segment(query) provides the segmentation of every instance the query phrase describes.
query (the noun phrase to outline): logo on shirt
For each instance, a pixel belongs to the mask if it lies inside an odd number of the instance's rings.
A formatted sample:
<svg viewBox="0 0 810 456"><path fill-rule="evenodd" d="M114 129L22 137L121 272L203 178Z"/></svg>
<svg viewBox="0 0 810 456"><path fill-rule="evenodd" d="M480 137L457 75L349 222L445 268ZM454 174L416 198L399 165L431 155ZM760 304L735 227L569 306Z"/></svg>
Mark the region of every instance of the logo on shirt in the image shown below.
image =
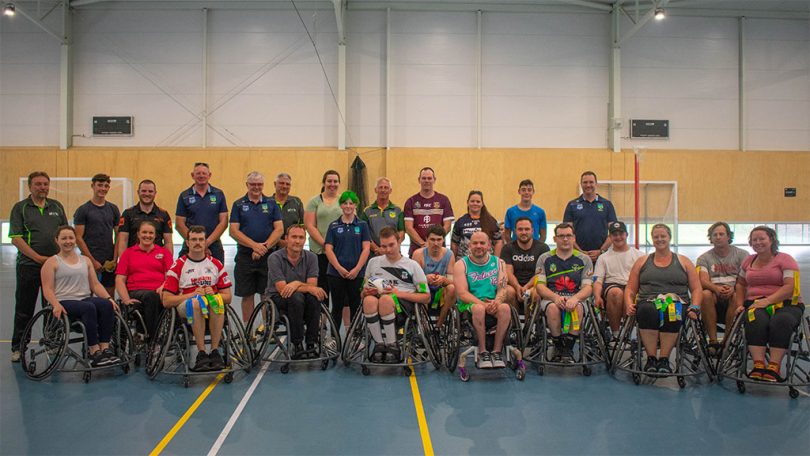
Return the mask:
<svg viewBox="0 0 810 456"><path fill-rule="evenodd" d="M597 210L601 212L604 211L604 205L601 203L597 203Z"/></svg>
<svg viewBox="0 0 810 456"><path fill-rule="evenodd" d="M552 263L549 268L550 272L555 273L557 270L556 264Z"/></svg>
<svg viewBox="0 0 810 456"><path fill-rule="evenodd" d="M581 204L577 204L576 208L577 210L581 210L583 209L583 205Z"/></svg>
<svg viewBox="0 0 810 456"><path fill-rule="evenodd" d="M196 197L192 196L193 197L189 197L189 204L194 204L196 201Z"/></svg>
<svg viewBox="0 0 810 456"><path fill-rule="evenodd" d="M58 216L61 215L57 212L49 212L48 215L51 216Z"/></svg>
<svg viewBox="0 0 810 456"><path fill-rule="evenodd" d="M414 204L414 207L418 209L421 208L421 203L418 201L417 200Z"/></svg>
<svg viewBox="0 0 810 456"><path fill-rule="evenodd" d="M215 204L217 201L217 199L215 195L212 195L208 198L210 198L210 202L211 204Z"/></svg>
<svg viewBox="0 0 810 456"><path fill-rule="evenodd" d="M245 205L244 206L243 204L242 209L244 212L248 212L249 210L249 206Z"/></svg>
<svg viewBox="0 0 810 456"><path fill-rule="evenodd" d="M267 213L269 212L269 208L267 203L263 203L262 206L262 211L263 213Z"/></svg>
<svg viewBox="0 0 810 456"><path fill-rule="evenodd" d="M389 215L390 218L395 218L396 216L397 215L393 212L390 212Z"/></svg>
<svg viewBox="0 0 810 456"><path fill-rule="evenodd" d="M440 209L440 204L437 200L437 202L434 202L434 208L438 209L439 207Z"/></svg>
<svg viewBox="0 0 810 456"><path fill-rule="evenodd" d="M337 229L337 233L340 234L342 234L344 231L343 227L338 227Z"/></svg>
<svg viewBox="0 0 810 456"><path fill-rule="evenodd" d="M357 227L354 227L354 230L355 234L360 234L360 230L361 231L359 226L355 226Z"/></svg>

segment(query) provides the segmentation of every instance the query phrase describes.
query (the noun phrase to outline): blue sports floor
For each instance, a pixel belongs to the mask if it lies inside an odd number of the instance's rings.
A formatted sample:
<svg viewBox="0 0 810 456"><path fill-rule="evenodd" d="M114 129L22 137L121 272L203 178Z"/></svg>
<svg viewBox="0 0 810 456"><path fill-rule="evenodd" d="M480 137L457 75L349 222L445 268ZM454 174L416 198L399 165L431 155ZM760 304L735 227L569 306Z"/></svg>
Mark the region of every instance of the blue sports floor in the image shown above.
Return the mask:
<svg viewBox="0 0 810 456"><path fill-rule="evenodd" d="M543 378L530 369L524 382L517 382L511 370L472 371L472 381L463 383L445 371L435 372L432 367L418 367L413 377L406 377L400 369L376 370L364 377L358 368L292 366L290 374L281 374L276 366L237 375L231 384L200 376L186 390L179 379L162 376L151 382L140 369L126 376L119 372L95 374L90 384L84 384L79 374L56 374L42 383L30 381L8 358L14 298L14 247L0 246L0 376L0 455L33 454L210 454L235 455L258 454L493 454L810 454L810 399L806 388L795 401L781 388L750 387L745 395L738 394L732 382L708 385L704 377L680 390L673 379L636 387L626 376L610 377L599 367L591 377L582 377L578 371L548 370ZM799 260L803 274L802 288L810 291L810 249L784 249ZM705 248L681 250L693 259Z"/></svg>

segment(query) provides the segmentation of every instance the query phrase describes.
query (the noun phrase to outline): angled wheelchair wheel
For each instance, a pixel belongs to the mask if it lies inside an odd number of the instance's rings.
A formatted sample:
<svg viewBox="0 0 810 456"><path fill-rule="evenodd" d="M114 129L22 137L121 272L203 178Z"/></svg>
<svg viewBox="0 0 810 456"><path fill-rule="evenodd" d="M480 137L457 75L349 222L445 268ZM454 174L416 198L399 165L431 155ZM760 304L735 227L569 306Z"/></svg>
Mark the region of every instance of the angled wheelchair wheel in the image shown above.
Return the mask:
<svg viewBox="0 0 810 456"><path fill-rule="evenodd" d="M419 333L430 361L437 370L441 368L441 357L439 351L439 342L437 333L430 320L426 307L421 304L415 304L415 315Z"/></svg>
<svg viewBox="0 0 810 456"><path fill-rule="evenodd" d="M31 320L25 329L22 338L23 343L20 348L21 354L21 365L27 377L36 380L42 380L47 378L56 370L67 348L69 341L69 324L66 312L58 319L54 317L51 308L45 308L38 312Z"/></svg>
<svg viewBox="0 0 810 456"><path fill-rule="evenodd" d="M249 343L253 351L253 360L254 364L259 362L267 356L267 349L272 344L278 312L274 302L270 300L261 301L255 308L245 328L245 332Z"/></svg>
<svg viewBox="0 0 810 456"><path fill-rule="evenodd" d="M355 316L347 332L343 343L341 355L344 365L348 366L362 351L368 348L364 346L365 330L365 319L363 316L363 312L358 311Z"/></svg>
<svg viewBox="0 0 810 456"><path fill-rule="evenodd" d="M450 373L454 372L458 364L459 360L461 332L461 315L457 307L453 306L444 323L444 327L446 332L445 347L445 365Z"/></svg>
<svg viewBox="0 0 810 456"><path fill-rule="evenodd" d="M126 321L120 313L116 312L112 336L110 340L110 347L116 355L123 362L122 368L126 374L129 370L129 363L134 360L136 351L135 342L129 327Z"/></svg>
<svg viewBox="0 0 810 456"><path fill-rule="evenodd" d="M253 348L248 339L240 318L231 305L225 305L226 311L223 335L223 340L226 341L228 348L226 363L231 365L235 369L241 369L248 373L253 365Z"/></svg>
<svg viewBox="0 0 810 456"><path fill-rule="evenodd" d="M328 365L328 359L331 358L336 362L342 351L342 343L339 332L339 327L334 322L329 311L322 302L320 308L320 357L326 358L322 363L322 370L325 370Z"/></svg>
<svg viewBox="0 0 810 456"><path fill-rule="evenodd" d="M156 329L152 342L149 346L147 351L146 366L146 374L150 379L154 379L160 372L163 368L165 358L174 335L176 312L174 309L165 309L162 314Z"/></svg>

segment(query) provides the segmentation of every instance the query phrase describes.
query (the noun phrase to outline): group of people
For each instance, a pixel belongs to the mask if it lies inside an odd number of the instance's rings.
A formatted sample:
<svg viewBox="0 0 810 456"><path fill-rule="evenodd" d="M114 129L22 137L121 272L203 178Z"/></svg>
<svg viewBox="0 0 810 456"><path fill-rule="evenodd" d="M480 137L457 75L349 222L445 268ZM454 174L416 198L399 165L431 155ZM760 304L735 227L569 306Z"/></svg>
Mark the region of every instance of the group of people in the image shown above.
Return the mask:
<svg viewBox="0 0 810 456"><path fill-rule="evenodd" d="M712 354L721 350L717 332L718 318L729 328L739 312L747 312L746 336L754 362L751 378L779 382L781 361L803 313L796 260L779 250L775 231L765 226L755 228L748 237L754 256L732 245L733 235L728 223L716 222L707 232L712 248L693 262L670 250L671 228L660 223L652 228L654 252L648 256L627 244L627 227L617 219L612 203L597 193L597 176L589 170L580 176L582 195L566 204L563 221L553 229L554 250L546 246L547 224L545 211L533 203L534 182L523 179L518 186L519 202L506 211L502 229L487 208L481 191L469 191L466 213L456 220L449 197L435 191L436 172L427 166L418 173L419 190L400 207L390 201L392 181L382 176L375 181L375 201L363 209L355 192L340 191L341 175L332 169L323 174L321 191L306 203L291 194L291 175L278 173L271 197L264 194L264 177L256 171L246 175L246 193L234 202L229 213L224 193L209 183L212 173L207 163L197 162L192 171L193 184L179 195L173 224L169 213L155 204L156 183L145 179L138 184L138 203L121 213L107 198L111 177L100 173L91 179L92 198L76 210L70 227L63 205L48 197L50 178L42 171L28 175L29 196L12 208L10 238L19 251L16 270L17 285L11 361L19 361L22 332L33 314L39 291L56 316L66 313L86 324L92 365L100 367L117 361L109 346L117 295L122 305L139 307L144 317L144 333L152 337L164 308L174 308L191 323L198 351L194 370L221 370L224 364L219 348L224 316L220 309L239 296L244 321L253 313L256 295L273 299L290 320L290 340L297 360L316 356L320 302L329 302L334 323L347 323L361 309L374 343L373 362L400 362L395 316L419 303L435 311L440 329L452 305L470 313L480 347L479 368L503 368L502 350L513 307L524 314L538 304L546 317L556 361L571 357L579 328L567 322L585 314L584 303L592 298L596 307L604 310L614 338L625 315L635 315L647 356L645 372L672 372L669 357L684 318L703 318ZM234 290L223 265L225 261L221 238L227 228L237 244L234 266ZM679 318L662 318L661 301L666 295L678 303ZM173 261L172 228L185 239L177 259ZM496 327L492 352L485 350L486 327ZM399 252L405 234L411 239L407 258ZM205 349L205 312L210 330L211 348ZM303 249L309 236L309 252Z"/></svg>

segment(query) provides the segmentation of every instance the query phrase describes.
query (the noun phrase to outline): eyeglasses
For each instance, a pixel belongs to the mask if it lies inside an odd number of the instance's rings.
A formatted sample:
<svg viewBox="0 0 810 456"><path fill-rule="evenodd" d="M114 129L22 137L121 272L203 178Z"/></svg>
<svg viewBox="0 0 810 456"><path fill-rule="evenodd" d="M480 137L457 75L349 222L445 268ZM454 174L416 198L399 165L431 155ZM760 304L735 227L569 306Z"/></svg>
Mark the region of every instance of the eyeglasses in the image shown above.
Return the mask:
<svg viewBox="0 0 810 456"><path fill-rule="evenodd" d="M565 234L561 235L556 235L555 237L561 238L564 239L572 238L575 236L572 234Z"/></svg>

